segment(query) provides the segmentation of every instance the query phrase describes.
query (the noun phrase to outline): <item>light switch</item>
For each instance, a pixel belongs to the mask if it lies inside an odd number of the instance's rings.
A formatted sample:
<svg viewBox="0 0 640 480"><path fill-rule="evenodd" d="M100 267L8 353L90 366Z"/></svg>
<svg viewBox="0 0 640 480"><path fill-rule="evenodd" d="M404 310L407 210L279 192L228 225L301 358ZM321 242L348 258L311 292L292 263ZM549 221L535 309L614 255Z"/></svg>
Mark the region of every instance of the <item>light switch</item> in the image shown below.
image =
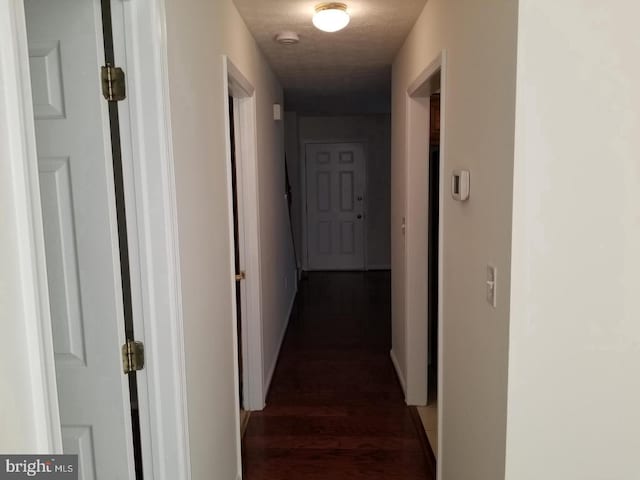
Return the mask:
<svg viewBox="0 0 640 480"><path fill-rule="evenodd" d="M469 199L470 191L470 172L467 170L454 170L452 174L452 182L451 186L452 192L452 196L455 200L463 202Z"/></svg>
<svg viewBox="0 0 640 480"><path fill-rule="evenodd" d="M273 104L273 116L274 120L278 121L282 120L282 106L279 104Z"/></svg>
<svg viewBox="0 0 640 480"><path fill-rule="evenodd" d="M497 277L497 272L495 267L489 265L487 266L486 287L486 296L487 302L495 308L496 306L496 299Z"/></svg>

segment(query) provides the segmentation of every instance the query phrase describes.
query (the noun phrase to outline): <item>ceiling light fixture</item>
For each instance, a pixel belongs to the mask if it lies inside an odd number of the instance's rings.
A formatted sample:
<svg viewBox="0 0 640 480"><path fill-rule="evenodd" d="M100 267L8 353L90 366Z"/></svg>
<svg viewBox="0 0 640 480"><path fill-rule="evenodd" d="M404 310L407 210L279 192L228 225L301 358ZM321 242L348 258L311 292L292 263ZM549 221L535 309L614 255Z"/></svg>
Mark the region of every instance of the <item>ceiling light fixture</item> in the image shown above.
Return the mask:
<svg viewBox="0 0 640 480"><path fill-rule="evenodd" d="M319 29L326 32L336 32L346 27L350 20L346 5L342 3L325 3L316 6L313 21L314 26Z"/></svg>

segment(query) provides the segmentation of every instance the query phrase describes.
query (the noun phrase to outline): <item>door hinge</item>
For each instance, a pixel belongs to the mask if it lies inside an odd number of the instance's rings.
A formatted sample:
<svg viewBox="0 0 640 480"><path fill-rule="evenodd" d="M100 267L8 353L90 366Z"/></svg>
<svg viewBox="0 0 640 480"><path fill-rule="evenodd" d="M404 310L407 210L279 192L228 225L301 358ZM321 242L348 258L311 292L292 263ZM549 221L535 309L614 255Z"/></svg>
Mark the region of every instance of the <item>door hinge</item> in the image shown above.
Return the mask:
<svg viewBox="0 0 640 480"><path fill-rule="evenodd" d="M122 347L123 370L126 375L136 371L142 370L144 367L144 347L143 343L132 340L128 340Z"/></svg>
<svg viewBox="0 0 640 480"><path fill-rule="evenodd" d="M101 68L102 89L104 98L108 101L120 101L126 99L125 78L125 73L121 68L112 66L108 63Z"/></svg>
<svg viewBox="0 0 640 480"><path fill-rule="evenodd" d="M246 273L243 271L242 271L235 275L235 280L237 281L241 281L246 279Z"/></svg>

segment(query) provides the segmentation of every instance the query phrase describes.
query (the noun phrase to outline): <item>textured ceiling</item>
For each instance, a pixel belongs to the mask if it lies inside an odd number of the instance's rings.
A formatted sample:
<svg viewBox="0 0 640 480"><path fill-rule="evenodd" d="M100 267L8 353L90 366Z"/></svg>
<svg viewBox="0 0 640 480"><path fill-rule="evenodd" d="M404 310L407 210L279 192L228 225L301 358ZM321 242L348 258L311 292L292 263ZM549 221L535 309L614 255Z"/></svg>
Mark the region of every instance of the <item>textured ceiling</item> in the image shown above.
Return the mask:
<svg viewBox="0 0 640 480"><path fill-rule="evenodd" d="M316 29L311 21L315 6L323 1L289 0L234 0L241 15L282 83L288 96L299 98L310 95L343 96L355 93L388 94L390 86L390 66L395 54L401 46L425 4L425 0L360 0L346 1L352 22L343 30L335 33L326 33ZM293 45L280 45L274 39L276 33L290 29L300 35L300 43Z"/></svg>

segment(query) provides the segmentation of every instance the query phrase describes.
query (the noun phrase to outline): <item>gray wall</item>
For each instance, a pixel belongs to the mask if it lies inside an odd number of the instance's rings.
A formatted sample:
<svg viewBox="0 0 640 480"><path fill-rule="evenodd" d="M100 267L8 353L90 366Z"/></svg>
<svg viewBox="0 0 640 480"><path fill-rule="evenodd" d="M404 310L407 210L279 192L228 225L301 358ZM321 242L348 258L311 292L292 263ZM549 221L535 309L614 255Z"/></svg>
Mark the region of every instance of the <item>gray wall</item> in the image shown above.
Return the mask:
<svg viewBox="0 0 640 480"><path fill-rule="evenodd" d="M386 114L347 116L299 116L294 112L286 112L285 117L285 138L286 152L293 192L293 209L292 213L299 263L305 265L300 260L304 250L302 243L302 227L304 220L301 197L302 188L301 166L304 161L302 150L305 141L321 141L334 142L361 141L366 142L367 160L367 269L385 269L390 267L390 134L390 115Z"/></svg>

